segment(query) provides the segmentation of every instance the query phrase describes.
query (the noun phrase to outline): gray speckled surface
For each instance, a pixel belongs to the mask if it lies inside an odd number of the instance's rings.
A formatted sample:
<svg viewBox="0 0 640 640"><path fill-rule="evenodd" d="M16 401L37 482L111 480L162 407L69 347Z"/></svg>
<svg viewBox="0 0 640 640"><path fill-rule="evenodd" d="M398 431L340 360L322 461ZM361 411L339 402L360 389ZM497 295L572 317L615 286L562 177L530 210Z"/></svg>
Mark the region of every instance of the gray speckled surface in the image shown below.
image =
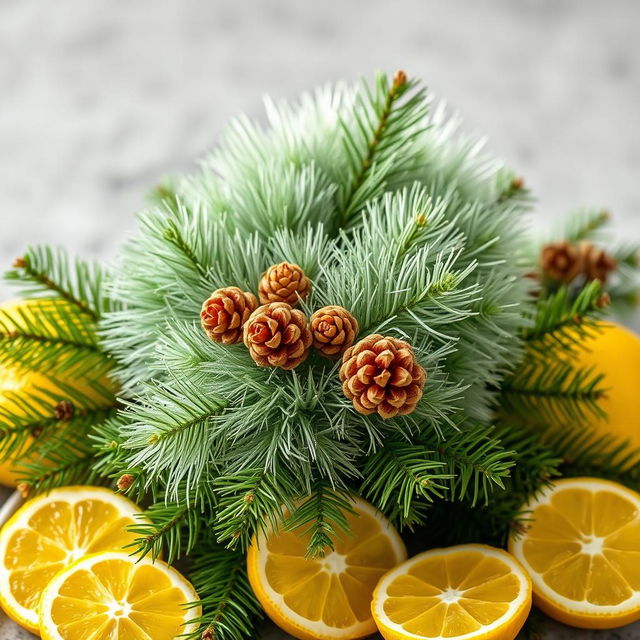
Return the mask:
<svg viewBox="0 0 640 640"><path fill-rule="evenodd" d="M637 108L640 103L640 3L636 0L456 0L395 0L298 2L294 0L259 0L203 2L199 0L61 0L45 3L34 0L0 0L0 267L8 264L28 243L55 242L88 255L109 258L134 224L132 212L141 206L146 189L165 174L190 169L196 157L213 143L224 121L239 110L259 115L261 93L290 97L318 83L401 67L420 76L464 114L467 129L489 136L490 148L523 174L541 201L534 224L539 227L580 204L607 206L614 212L617 235L636 238L640 235L640 125ZM554 627L550 636L557 640L639 638L640 625L620 632L590 632ZM0 617L0 640L21 640L27 636ZM267 632L271 640L284 637L275 631ZM0 283L0 299L10 292Z"/></svg>

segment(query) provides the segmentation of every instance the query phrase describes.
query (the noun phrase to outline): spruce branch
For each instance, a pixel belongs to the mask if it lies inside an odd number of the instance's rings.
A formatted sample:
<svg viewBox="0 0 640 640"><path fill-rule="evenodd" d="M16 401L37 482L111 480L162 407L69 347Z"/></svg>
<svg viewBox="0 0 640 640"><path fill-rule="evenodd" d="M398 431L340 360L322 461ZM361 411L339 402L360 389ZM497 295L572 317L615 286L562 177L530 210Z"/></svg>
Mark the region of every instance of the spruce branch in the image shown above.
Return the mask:
<svg viewBox="0 0 640 640"><path fill-rule="evenodd" d="M53 434L62 440L65 433L84 429L84 425L99 423L115 412L116 401L110 389L98 383L90 385L84 392L74 386L61 380L51 380L48 388L35 388L31 390L5 391L4 400L0 407L0 460L17 459L26 452L30 437L41 441ZM73 408L71 415L66 411L60 412L60 406L64 402Z"/></svg>
<svg viewBox="0 0 640 640"><path fill-rule="evenodd" d="M515 414L525 421L541 421L552 424L569 423L573 422L582 424L591 417L602 417L604 414L599 401L607 391L602 387L603 375L595 373L592 368L575 367L573 363L560 360L553 362L532 359L518 369L515 375L505 381L501 390L501 412L507 415Z"/></svg>
<svg viewBox="0 0 640 640"><path fill-rule="evenodd" d="M14 309L0 309L0 361L6 366L16 366L23 369L46 370L49 375L61 374L75 378L91 374L91 377L98 377L108 371L111 366L110 356L99 346L96 336L94 324L78 314L76 307L65 300L48 299L40 301L37 306L19 306Z"/></svg>
<svg viewBox="0 0 640 640"><path fill-rule="evenodd" d="M608 211L600 209L582 208L573 213L565 220L563 220L563 227L557 233L558 237L565 240L570 243L577 243L595 239L602 230L610 221L611 217Z"/></svg>
<svg viewBox="0 0 640 640"><path fill-rule="evenodd" d="M535 351L536 355L547 357L551 348L557 353L570 354L585 348L584 343L597 332L597 320L602 318L609 302L598 281L592 281L584 286L577 295L564 286L538 301L532 326L524 329L523 336L528 348Z"/></svg>
<svg viewBox="0 0 640 640"><path fill-rule="evenodd" d="M185 240L174 220L168 220L164 235L165 239L176 247L192 265L194 270L201 276L204 278L207 274L205 268L199 260L193 249Z"/></svg>
<svg viewBox="0 0 640 640"><path fill-rule="evenodd" d="M87 435L89 424L85 430L77 429L62 434L53 434L45 440L34 442L29 451L29 455L21 459L16 466L16 471L22 486L28 488L29 495L39 494L61 486L93 484L101 481L93 467L94 459L94 452L88 443Z"/></svg>
<svg viewBox="0 0 640 640"><path fill-rule="evenodd" d="M27 296L34 296L56 297L66 301L91 321L97 321L103 313L111 308L112 302L107 294L106 285L110 275L97 263L72 258L61 248L56 249L46 246L29 247L24 255L14 261L13 270L6 273L6 279L17 284Z"/></svg>
<svg viewBox="0 0 640 640"><path fill-rule="evenodd" d="M206 526L206 518L203 505L186 499L173 503L157 502L145 510L144 517L137 523L128 527L129 531L138 536L129 546L141 559L149 554L154 560L163 553L167 562L172 563L183 556L191 553L199 540L201 532Z"/></svg>
<svg viewBox="0 0 640 640"><path fill-rule="evenodd" d="M506 450L495 433L495 427L471 423L460 425L459 430L452 430L446 439L440 442L434 447L436 452L435 460L444 463L444 469L451 478L447 481L443 475L441 482L446 482L448 490L447 498L452 501L466 499L472 506L480 502L488 503L495 489L504 489L504 483L514 465L513 452ZM427 441L427 446L435 446Z"/></svg>
<svg viewBox="0 0 640 640"><path fill-rule="evenodd" d="M369 499L385 514L400 525L411 528L423 522L426 516L426 509L433 501L444 497L448 489L447 481L453 480L455 475L444 472L446 465L442 460L436 458L435 452L423 445L410 443L403 440L389 439L379 451L367 458L363 473L364 481L360 490Z"/></svg>
<svg viewBox="0 0 640 640"><path fill-rule="evenodd" d="M619 482L635 490L640 490L640 449L633 446L630 442L611 433L602 433L590 428L586 428L573 424L538 427L536 431L544 444L562 459L560 470L563 476L596 476Z"/></svg>
<svg viewBox="0 0 640 640"><path fill-rule="evenodd" d="M338 229L347 226L354 214L361 209L367 200L377 196L392 173L400 173L406 164L397 154L406 145L423 131L426 108L424 100L424 91L420 90L403 103L399 103L401 98L416 87L416 82L408 80L404 71L398 71L391 82L383 75L379 76L373 93L365 83L355 98L354 109L340 120L342 139L349 166L350 181L340 193L339 206Z"/></svg>
<svg viewBox="0 0 640 640"><path fill-rule="evenodd" d="M225 543L229 549L239 548L246 549L255 533L268 531L266 529L276 530L281 526L284 510L293 511L293 500L300 495L300 489L295 478L290 478L285 474L269 474L260 469L249 469L232 475L219 477L215 482L214 488L218 501L215 530L218 542Z"/></svg>
<svg viewBox="0 0 640 640"><path fill-rule="evenodd" d="M191 565L188 576L200 596L200 600L190 606L202 606L203 615L194 621L199 627L193 633L180 636L190 640L242 640L256 637L256 624L263 616L263 612L250 586L246 572L246 560L242 553L230 550L206 538L199 540L190 556Z"/></svg>
<svg viewBox="0 0 640 640"><path fill-rule="evenodd" d="M347 515L354 513L350 496L346 493L337 491L324 480L320 479L313 484L310 495L298 502L289 516L285 518L284 527L288 530L295 530L297 535L308 538L307 558L320 558L325 556L327 552L335 550L334 541L342 536L349 535L350 531Z"/></svg>
<svg viewBox="0 0 640 640"><path fill-rule="evenodd" d="M143 393L134 401L126 404L120 431L121 447L127 451L127 467L140 468L144 473L148 488L154 481L162 479L167 488L167 499L171 501L176 499L179 487L184 483L196 493L199 489L201 481L208 472L208 464L215 465L211 443L211 420L224 409L225 404L218 395L205 394L188 380L172 379L171 383L153 382L146 385Z"/></svg>

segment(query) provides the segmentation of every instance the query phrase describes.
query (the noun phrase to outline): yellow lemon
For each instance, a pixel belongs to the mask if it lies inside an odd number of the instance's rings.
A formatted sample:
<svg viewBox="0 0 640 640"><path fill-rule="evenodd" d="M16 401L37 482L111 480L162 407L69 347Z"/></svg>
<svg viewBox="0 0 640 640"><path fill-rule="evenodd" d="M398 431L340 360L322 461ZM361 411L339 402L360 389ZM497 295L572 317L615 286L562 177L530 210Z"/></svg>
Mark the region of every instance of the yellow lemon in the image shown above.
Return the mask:
<svg viewBox="0 0 640 640"><path fill-rule="evenodd" d="M9 617L29 630L36 632L39 628L38 606L42 592L57 572L88 553L117 550L134 541L136 536L126 530L127 526L139 522L140 509L128 499L105 488L76 486L57 489L26 502L0 530L0 604Z"/></svg>
<svg viewBox="0 0 640 640"><path fill-rule="evenodd" d="M362 638L374 633L376 629L370 610L371 597L377 581L388 570L406 559L406 549L400 537L388 520L362 499L356 499L353 507L355 514L347 516L352 535L335 541L335 551L319 559L305 558L309 537L305 526L296 531L282 531L262 534L254 540L249 550L247 562L249 579L256 596L271 619L283 629L295 637L305 640Z"/></svg>
<svg viewBox="0 0 640 640"><path fill-rule="evenodd" d="M603 386L606 390L606 394L599 402L607 417L593 419L592 425L601 434L609 433L628 440L633 448L640 448L640 412L638 408L638 395L640 391L640 337L629 330L616 324L599 323L597 334L584 343L588 350L580 353L576 362L577 366L593 367L596 372L604 374Z"/></svg>
<svg viewBox="0 0 640 640"><path fill-rule="evenodd" d="M534 603L548 615L566 624L586 628L614 628L640 619L640 495L614 482L592 478L561 479L524 505L531 519L524 534L510 538L509 548L530 574L533 582Z"/></svg>
<svg viewBox="0 0 640 640"><path fill-rule="evenodd" d="M415 556L389 572L381 579L375 590L371 607L377 626L386 640L452 639L477 640L514 640L530 612L532 600L530 579L518 561L503 550L477 544L470 544L428 551Z"/></svg>
<svg viewBox="0 0 640 640"><path fill-rule="evenodd" d="M201 615L201 608L197 605L185 607L199 599L192 586L180 573L162 561L153 562L147 558L139 561L122 552L107 552L87 556L64 569L51 580L43 593L40 608L40 632L43 640L112 640L170 640L196 631L198 625L192 622Z"/></svg>

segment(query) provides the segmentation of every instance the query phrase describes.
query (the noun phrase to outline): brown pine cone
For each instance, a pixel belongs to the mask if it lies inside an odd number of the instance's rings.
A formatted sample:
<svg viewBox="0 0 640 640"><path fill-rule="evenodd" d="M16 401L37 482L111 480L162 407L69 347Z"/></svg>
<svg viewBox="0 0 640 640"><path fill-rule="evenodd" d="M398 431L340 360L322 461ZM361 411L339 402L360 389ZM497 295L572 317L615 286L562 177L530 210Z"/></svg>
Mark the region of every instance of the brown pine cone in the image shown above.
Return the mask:
<svg viewBox="0 0 640 640"><path fill-rule="evenodd" d="M418 363L411 347L408 343L394 338L374 334L365 337L344 353L340 375L345 396L351 399L356 410L363 414L371 414L376 412L384 419L413 412L423 393L423 389L426 379L426 372Z"/></svg>
<svg viewBox="0 0 640 640"><path fill-rule="evenodd" d="M307 358L312 340L306 317L302 311L294 309L287 303L277 302L258 307L252 314L246 323L244 329L244 343L249 350L251 356L258 365L264 367L271 366L289 370L295 368Z"/></svg>
<svg viewBox="0 0 640 640"><path fill-rule="evenodd" d="M541 258L541 265L543 270L546 275L556 280L563 282L570 282L581 272L582 262L580 252L576 247L563 240L562 242L552 243L545 246L542 251Z"/></svg>
<svg viewBox="0 0 640 640"><path fill-rule="evenodd" d="M358 322L347 310L340 306L326 306L314 312L310 319L310 324L314 347L324 355L328 357L337 357L353 344L356 335L358 331Z"/></svg>
<svg viewBox="0 0 640 640"><path fill-rule="evenodd" d="M203 328L211 340L225 344L233 344L241 341L243 325L258 305L255 295L249 292L244 292L240 288L232 286L216 290L203 304L200 315Z"/></svg>
<svg viewBox="0 0 640 640"><path fill-rule="evenodd" d="M296 307L300 301L307 298L311 289L311 282L298 265L283 262L279 264L269 267L262 277L259 284L259 298L262 305L274 302L284 302Z"/></svg>
<svg viewBox="0 0 640 640"><path fill-rule="evenodd" d="M617 261L602 250L589 243L583 243L580 247L580 251L583 273L589 281L594 280L598 280L603 283L605 283L610 273L616 270L617 266Z"/></svg>

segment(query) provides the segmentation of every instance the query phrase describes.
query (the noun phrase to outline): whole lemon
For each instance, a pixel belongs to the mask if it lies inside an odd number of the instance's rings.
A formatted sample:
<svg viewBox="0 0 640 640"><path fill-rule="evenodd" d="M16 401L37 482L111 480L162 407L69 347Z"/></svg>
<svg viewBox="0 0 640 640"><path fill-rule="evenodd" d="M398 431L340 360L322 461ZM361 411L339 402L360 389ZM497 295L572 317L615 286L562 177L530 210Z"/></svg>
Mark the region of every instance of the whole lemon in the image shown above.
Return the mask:
<svg viewBox="0 0 640 640"><path fill-rule="evenodd" d="M600 406L607 414L606 418L592 417L592 426L601 434L609 433L629 441L632 447L640 449L640 412L638 405L640 398L640 337L631 331L617 324L600 322L598 326L598 332L584 343L587 350L581 351L577 359L577 365L585 367L593 367L595 372L605 374L601 386L606 390L604 395L599 401Z"/></svg>
<svg viewBox="0 0 640 640"><path fill-rule="evenodd" d="M30 370L16 365L7 365L0 363L0 407L11 410L15 416L19 416L22 412L20 407L11 401L9 396L13 393L30 392L37 390L54 393L59 392L55 379L44 374L44 372ZM10 315L22 314L28 316L38 313L47 307L50 312L52 301L48 299L28 299L8 302L0 305L0 310ZM12 487L16 487L16 478L13 468L15 460L10 458L0 462L0 484ZM97 401L105 401L90 386L84 378L71 380L63 377L56 378L68 385L73 385L88 397ZM5 332L13 328L8 316L1 315L2 324L0 331ZM0 452L2 449L2 427L5 420L0 414ZM100 382L104 385L114 388L106 377L101 377ZM27 444L32 443L32 438L28 437ZM52 414L56 405L52 404L51 410Z"/></svg>

